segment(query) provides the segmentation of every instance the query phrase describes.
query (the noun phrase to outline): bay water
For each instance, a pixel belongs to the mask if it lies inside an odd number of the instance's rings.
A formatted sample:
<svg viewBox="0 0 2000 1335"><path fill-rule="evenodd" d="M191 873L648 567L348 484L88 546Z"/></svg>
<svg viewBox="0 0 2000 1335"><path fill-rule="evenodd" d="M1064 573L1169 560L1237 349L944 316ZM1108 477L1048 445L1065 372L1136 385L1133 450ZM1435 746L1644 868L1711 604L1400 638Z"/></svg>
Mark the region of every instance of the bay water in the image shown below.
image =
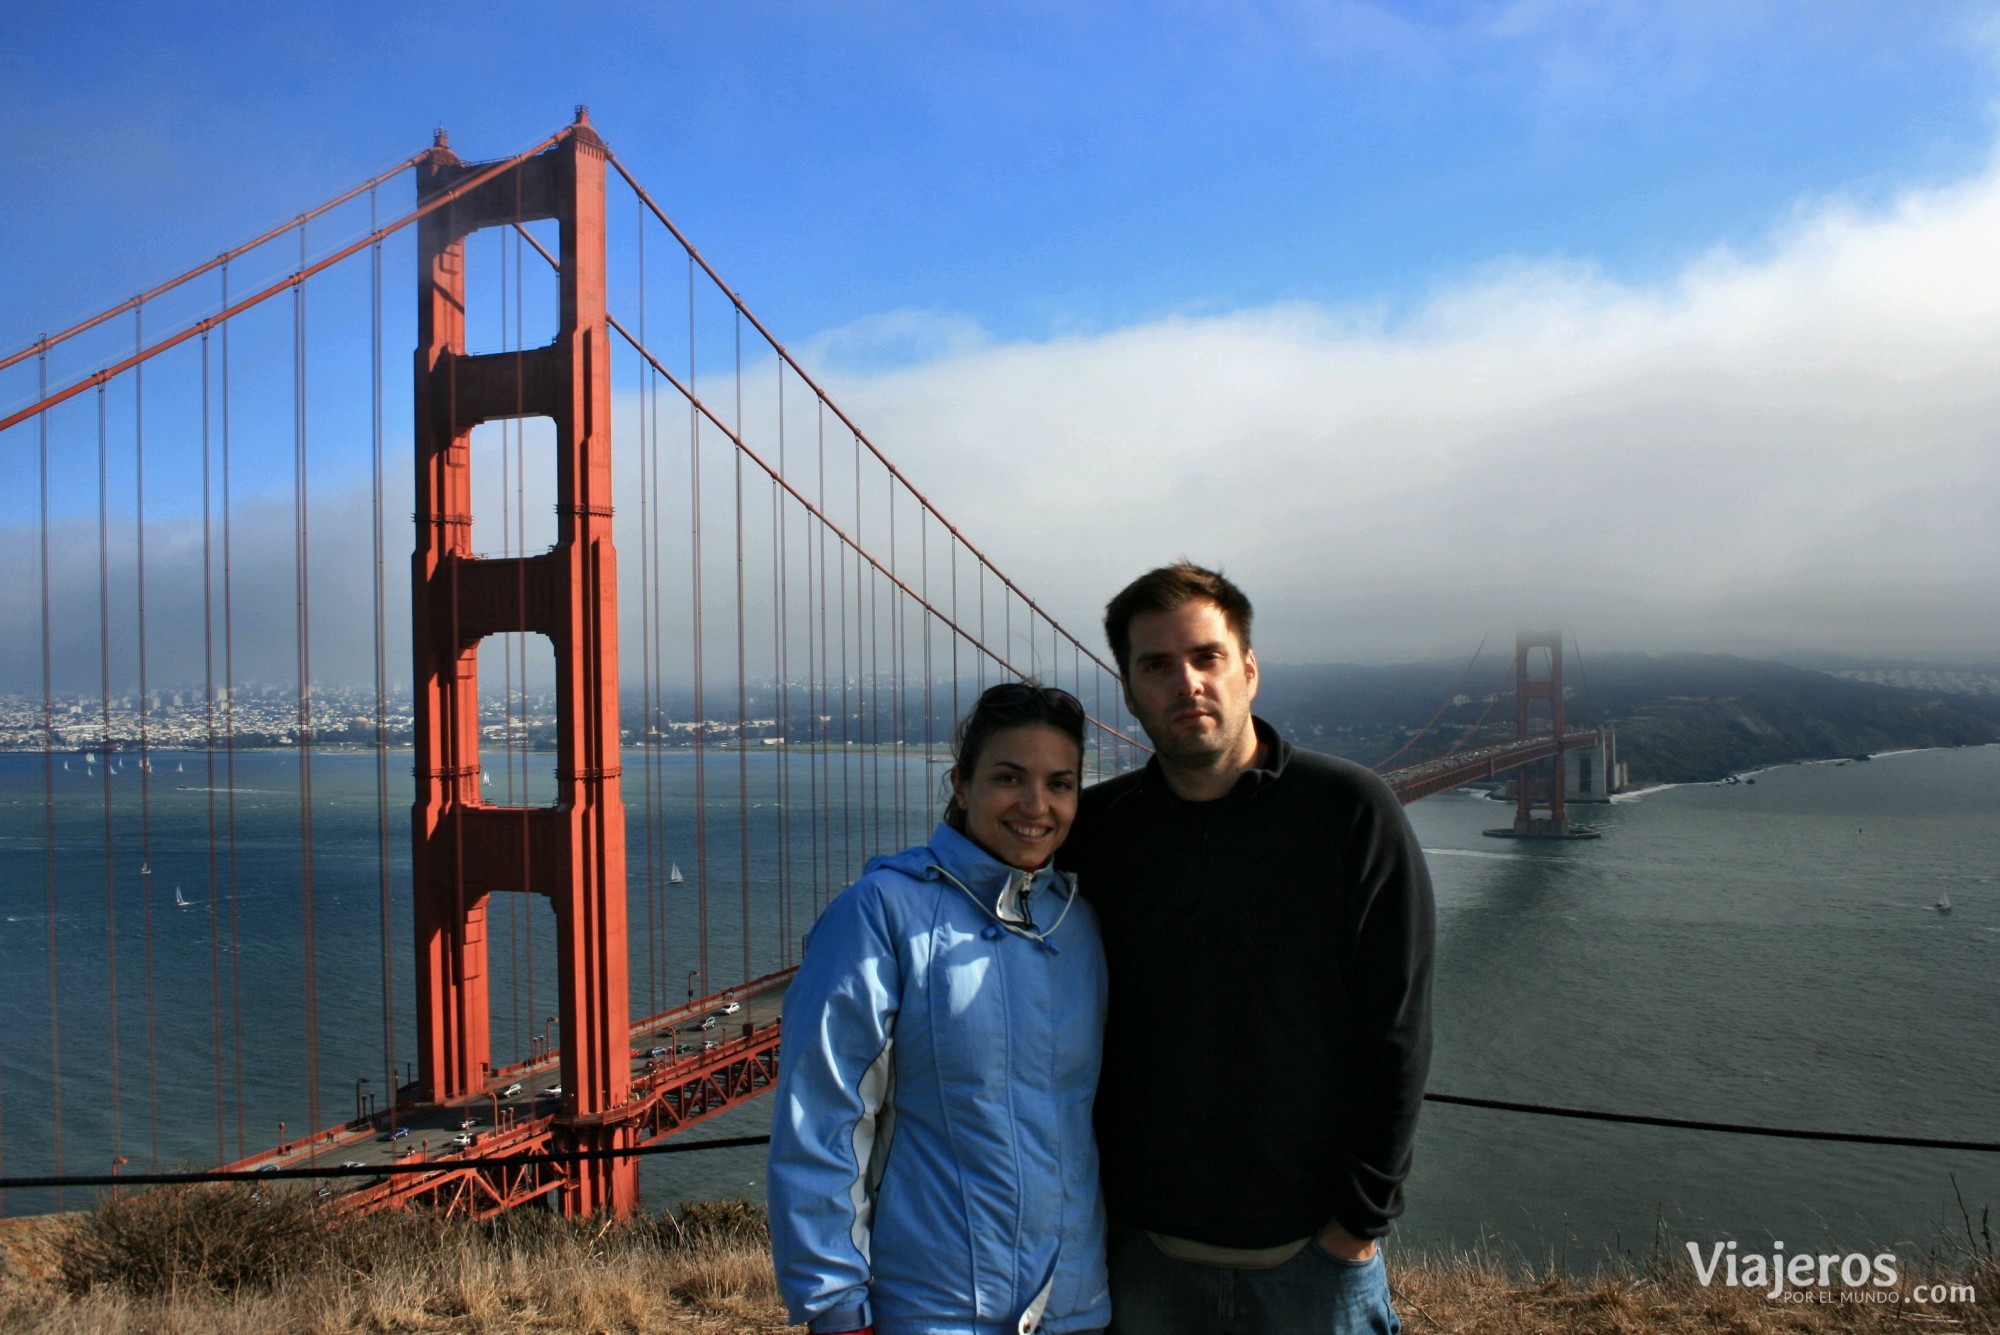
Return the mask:
<svg viewBox="0 0 2000 1335"><path fill-rule="evenodd" d="M1438 892L1435 1092L1721 1122L1986 1141L2000 1139L2000 746L1774 768L1749 783L1668 787L1574 813L1604 837L1562 844L1490 839L1512 808L1462 791L1410 807ZM340 1122L387 1087L381 806L374 755L319 753L311 761L311 856L302 851L299 762L291 753L239 753L230 772L201 753L155 751L142 794L137 756L0 754L0 1165L6 1176L53 1172L77 1172L211 1164L308 1126ZM1642 1256L1663 1226L1675 1239L1839 1250L1894 1245L1914 1254L1944 1245L2000 1201L2000 1155L1761 1138L1586 1122L1432 1104L1425 1111L1398 1245L1483 1247L1577 1268L1610 1251ZM701 763L709 820L696 823L693 755L626 756L633 1014L664 1008L790 963L817 907L874 849L901 846L929 830L942 770L936 758L890 752L813 754L711 752ZM554 924L539 898L497 895L489 919L496 1061L527 1055L554 1011ZM388 761L387 969L397 1067L412 1058L408 757ZM654 1156L641 1171L648 1204L763 1192L761 1150ZM301 883L312 876L318 1082L307 1083ZM759 1099L690 1133L704 1138L762 1133L771 1106ZM86 1204L92 1193L13 1190L3 1203L10 1215ZM547 756L489 788L548 800ZM1247 1005L1244 1025L1287 1023ZM1254 1115L1254 1087L1227 1096ZM706 913L706 957L693 938Z"/></svg>

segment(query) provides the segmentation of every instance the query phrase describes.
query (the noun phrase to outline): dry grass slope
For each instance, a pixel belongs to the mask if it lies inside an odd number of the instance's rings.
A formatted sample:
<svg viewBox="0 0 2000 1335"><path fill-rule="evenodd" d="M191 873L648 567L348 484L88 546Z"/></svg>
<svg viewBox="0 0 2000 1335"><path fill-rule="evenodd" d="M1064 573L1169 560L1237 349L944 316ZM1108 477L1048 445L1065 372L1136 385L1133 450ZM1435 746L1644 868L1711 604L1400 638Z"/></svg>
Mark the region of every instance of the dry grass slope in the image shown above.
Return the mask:
<svg viewBox="0 0 2000 1335"><path fill-rule="evenodd" d="M334 1333L697 1332L737 1335L788 1330L773 1282L762 1210L743 1202L705 1203L619 1225L569 1222L532 1210L479 1226L410 1214L347 1219L302 1193L233 1187L170 1188L131 1196L83 1215L0 1221L0 1330L55 1335ZM1610 1268L1584 1279L1534 1275L1480 1256L1396 1257L1391 1271L1408 1332L1465 1335L1682 1335L1811 1335L1852 1331L2000 1335L2000 1271L1989 1238L1902 1280L1898 1302L1779 1303L1742 1289L1705 1288L1663 1247L1644 1268ZM1911 1288L1940 1281L1973 1286L1971 1302L1916 1303Z"/></svg>
<svg viewBox="0 0 2000 1335"><path fill-rule="evenodd" d="M616 1226L601 1222L574 1224L532 1209L481 1226L414 1214L347 1219L303 1193L229 1187L170 1188L133 1196L82 1215L10 1222L0 1233L0 1330L69 1335L188 1332L247 1335L275 1332L761 1332L787 1329L768 1261L768 1235L761 1210L744 1202L706 1203Z"/></svg>
<svg viewBox="0 0 2000 1335"><path fill-rule="evenodd" d="M1458 1255L1391 1267L1396 1299L1407 1332L1458 1335L1828 1335L1839 1332L1964 1332L1970 1335L2000 1334L2000 1269L1988 1258L1908 1277L1896 1289L1897 1302L1851 1300L1860 1295L1829 1291L1827 1302L1774 1301L1751 1289L1700 1286L1689 1266L1657 1259L1642 1270L1612 1264L1585 1278L1526 1274L1486 1259ZM1914 1286L1940 1280L1974 1287L1973 1302L1917 1304L1909 1300Z"/></svg>

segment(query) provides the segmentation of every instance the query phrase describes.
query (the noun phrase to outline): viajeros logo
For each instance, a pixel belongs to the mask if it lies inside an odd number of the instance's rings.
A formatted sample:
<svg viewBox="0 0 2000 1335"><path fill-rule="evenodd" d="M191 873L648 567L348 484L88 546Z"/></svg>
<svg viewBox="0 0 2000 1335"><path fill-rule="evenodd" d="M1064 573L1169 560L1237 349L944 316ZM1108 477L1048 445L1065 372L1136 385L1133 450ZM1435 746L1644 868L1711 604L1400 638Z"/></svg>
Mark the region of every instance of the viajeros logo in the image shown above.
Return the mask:
<svg viewBox="0 0 2000 1335"><path fill-rule="evenodd" d="M1943 1303L1969 1303L1975 1300L1974 1287L1968 1284L1915 1284L1903 1295L1896 1254L1787 1252L1784 1241L1774 1241L1770 1253L1740 1252L1736 1240L1712 1243L1705 1249L1693 1240L1685 1243L1698 1282L1705 1287L1719 1283L1763 1292L1766 1298L1796 1302Z"/></svg>

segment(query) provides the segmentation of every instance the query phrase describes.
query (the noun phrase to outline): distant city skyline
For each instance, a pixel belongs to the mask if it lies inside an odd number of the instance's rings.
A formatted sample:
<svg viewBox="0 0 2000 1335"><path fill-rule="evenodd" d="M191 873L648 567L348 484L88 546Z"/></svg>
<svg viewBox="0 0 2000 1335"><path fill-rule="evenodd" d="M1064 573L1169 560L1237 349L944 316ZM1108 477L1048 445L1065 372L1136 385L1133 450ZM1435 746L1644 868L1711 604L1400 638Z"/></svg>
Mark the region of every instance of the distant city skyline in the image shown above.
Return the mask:
<svg viewBox="0 0 2000 1335"><path fill-rule="evenodd" d="M708 8L607 4L557 22L519 5L439 15L365 2L325 16L224 2L175 13L130 3L12 23L0 51L1 168L19 187L0 199L0 354L134 293L420 148L439 124L469 159L513 152L568 121L577 102L707 255L938 507L1088 644L1106 596L1138 570L1182 554L1224 566L1258 601L1257 648L1269 662L1390 661L1466 654L1483 630L1559 623L1598 649L1851 654L1884 662L2000 659L2000 261L1989 241L2000 227L2000 9L1992 4L1305 3L1055 6L1025 1L941 10L910 3ZM242 597L242 669L277 678L289 647L290 515L276 478L246 474L239 490ZM198 658L199 558L186 513L161 504L153 551L156 670L181 681ZM59 657L96 664L95 511L57 499ZM369 585L330 568L315 575L315 674L365 680ZM0 438L0 564L31 571L39 535L23 509L32 431ZM39 591L17 577L0 594L0 690L38 682ZM394 460L387 549L392 675L404 670L407 462ZM366 516L366 494L336 468L316 496L335 513ZM0 412L33 400L32 367L0 381ZM385 358L401 382L407 345Z"/></svg>

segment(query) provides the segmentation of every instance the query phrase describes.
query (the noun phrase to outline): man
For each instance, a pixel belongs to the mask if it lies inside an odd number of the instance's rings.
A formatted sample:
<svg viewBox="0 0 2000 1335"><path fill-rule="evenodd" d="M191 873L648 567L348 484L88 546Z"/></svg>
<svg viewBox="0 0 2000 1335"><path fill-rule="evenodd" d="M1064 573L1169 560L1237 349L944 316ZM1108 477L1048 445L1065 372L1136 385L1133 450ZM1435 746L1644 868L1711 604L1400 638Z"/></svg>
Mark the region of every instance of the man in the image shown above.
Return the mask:
<svg viewBox="0 0 2000 1335"><path fill-rule="evenodd" d="M1429 1059L1433 904L1422 855L1395 797L1377 776L1348 761L1295 749L1250 712L1259 685L1248 598L1222 575L1184 562L1144 574L1109 603L1104 624L1133 711L1155 747L1147 767L1087 789L1065 857L1100 916L1110 975L1110 1007L1096 1120L1110 1220L1113 1329L1131 1335L1398 1331L1377 1240L1398 1213Z"/></svg>

